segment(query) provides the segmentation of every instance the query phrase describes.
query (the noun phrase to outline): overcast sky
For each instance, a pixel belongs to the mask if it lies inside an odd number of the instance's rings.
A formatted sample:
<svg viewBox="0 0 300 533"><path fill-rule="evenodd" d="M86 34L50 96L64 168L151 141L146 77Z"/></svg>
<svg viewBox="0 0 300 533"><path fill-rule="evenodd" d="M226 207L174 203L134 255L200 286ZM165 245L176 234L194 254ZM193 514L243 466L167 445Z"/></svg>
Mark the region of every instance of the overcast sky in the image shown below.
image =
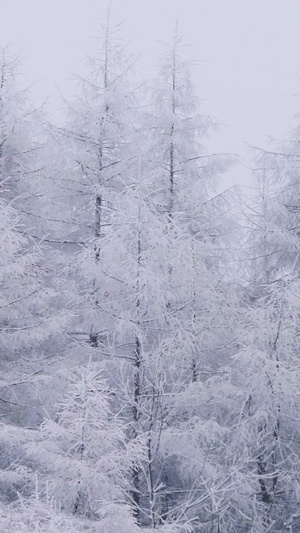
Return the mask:
<svg viewBox="0 0 300 533"><path fill-rule="evenodd" d="M179 31L185 38L185 43L193 46L187 47L187 57L201 61L201 67L195 70L195 79L198 94L204 99L203 110L215 116L224 126L212 145L218 150L236 152L247 158L246 143L262 146L266 144L267 136L282 138L293 124L293 115L300 110L300 37L300 0L113 0L113 18L116 22L124 20L122 35L126 41L130 40L132 49L142 53L141 65L145 77L152 74L159 55L165 49L162 42L171 42L177 15L179 19ZM15 44L16 49L21 49L25 58L24 73L26 84L39 79L34 89L35 95L40 99L55 93L57 85L68 97L72 90L71 74L83 71L83 50L89 53L95 50L95 38L105 19L107 8L107 0L0 0L0 39L2 44L9 42ZM235 170L242 173L242 178L246 183L247 177L245 171Z"/></svg>

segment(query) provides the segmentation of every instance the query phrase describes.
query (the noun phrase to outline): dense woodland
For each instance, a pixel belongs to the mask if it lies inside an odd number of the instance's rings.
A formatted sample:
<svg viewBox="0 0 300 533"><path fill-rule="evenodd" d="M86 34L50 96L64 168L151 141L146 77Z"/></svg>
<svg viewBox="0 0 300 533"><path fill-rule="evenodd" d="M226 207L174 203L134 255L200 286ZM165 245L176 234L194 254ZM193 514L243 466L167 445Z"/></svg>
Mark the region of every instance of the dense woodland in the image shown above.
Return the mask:
<svg viewBox="0 0 300 533"><path fill-rule="evenodd" d="M156 81L138 83L133 61L108 23L85 77L76 79L77 96L65 103L65 122L59 126L50 123L42 109L36 109L27 90L20 89L21 64L8 46L0 50L0 345L1 349L0 406L0 531L18 533L136 533L140 531L174 533L300 532L300 230L300 128L268 151L255 149L253 161L254 194L247 198L236 188L219 193L222 176L236 161L235 156L207 151L207 136L212 140L217 121L203 114L192 80L193 65L185 61L181 39L176 36L173 43L158 61L160 68Z"/></svg>

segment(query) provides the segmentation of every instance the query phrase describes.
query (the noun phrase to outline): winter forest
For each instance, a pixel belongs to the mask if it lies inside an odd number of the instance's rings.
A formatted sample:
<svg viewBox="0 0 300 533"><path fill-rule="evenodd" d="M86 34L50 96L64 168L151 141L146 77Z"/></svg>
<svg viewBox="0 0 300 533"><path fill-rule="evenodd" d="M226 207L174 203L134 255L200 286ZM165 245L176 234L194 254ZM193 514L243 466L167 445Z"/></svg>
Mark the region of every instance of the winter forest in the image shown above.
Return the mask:
<svg viewBox="0 0 300 533"><path fill-rule="evenodd" d="M135 69L135 59L128 53L118 30L108 21L97 44L98 53L88 60L85 77L76 77L73 98L64 102L64 122L53 124L42 108L35 108L29 90L21 90L22 62L9 45L0 49L0 345L1 349L0 406L0 531L4 533L147 533L267 533L300 532L300 157L300 128L295 128L286 139L272 144L269 150L253 149L253 195L245 196L238 187L220 188L223 174L237 162L237 156L211 149L218 120L203 114L193 81L193 64L185 60L184 41L176 31L174 40L158 59L159 71L157 79L142 83Z"/></svg>

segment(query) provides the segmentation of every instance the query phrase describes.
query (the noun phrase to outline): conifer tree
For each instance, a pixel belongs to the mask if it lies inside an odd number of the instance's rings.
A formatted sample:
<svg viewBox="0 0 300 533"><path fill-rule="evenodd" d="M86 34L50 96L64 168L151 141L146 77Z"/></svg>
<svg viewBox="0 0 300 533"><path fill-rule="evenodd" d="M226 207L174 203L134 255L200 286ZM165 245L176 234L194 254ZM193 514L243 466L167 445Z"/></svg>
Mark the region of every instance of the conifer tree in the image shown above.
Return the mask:
<svg viewBox="0 0 300 533"><path fill-rule="evenodd" d="M109 531L117 533L120 529L128 533L136 530L129 501L127 497L129 473L134 463L139 461L143 453L142 441L128 444L122 421L114 416L110 408L110 394L99 372L90 366L76 369L66 394L60 405L56 420L44 420L35 442L28 446L28 453L37 464L40 479L41 489L45 496L53 498L63 511L80 518L96 522L95 526L97 531Z"/></svg>
<svg viewBox="0 0 300 533"><path fill-rule="evenodd" d="M298 379L299 303L297 212L297 184L295 168L297 144L297 135L294 131L295 140L288 142L286 151L260 152L255 162L256 170L257 196L247 203L251 205L246 213L247 224L250 229L247 245L248 259L248 278L244 285L241 304L242 328L237 337L237 350L230 365L222 369L218 378L209 380L206 384L206 394L211 394L210 412L217 424L216 438L213 445L222 459L219 468L227 479L221 491L213 493L211 512L215 517L215 526L225 531L233 531L237 528L261 533L265 531L295 530L299 527L298 500L298 484L297 480L299 465L298 445L299 433L297 413L299 409L297 386ZM223 434L223 445L218 444L219 437ZM205 398L202 392L197 399Z"/></svg>
<svg viewBox="0 0 300 533"><path fill-rule="evenodd" d="M17 491L30 485L30 469L23 465L19 447L26 437L24 427L33 427L40 422L41 404L45 398L41 384L49 377L50 352L46 353L50 343L49 339L59 338L62 330L68 321L68 311L56 308L57 291L51 275L43 263L43 250L29 234L22 211L26 200L22 197L23 179L29 176L33 168L30 162L31 154L35 149L35 143L30 137L30 127L31 121L30 106L25 97L27 93L18 89L17 70L19 63L9 48L2 48L1 52L0 69L1 74L0 91L0 185L0 281L1 287L0 308L1 390L1 414L3 421L1 464L1 491L6 499L15 499ZM14 452L9 443L9 434L15 443Z"/></svg>

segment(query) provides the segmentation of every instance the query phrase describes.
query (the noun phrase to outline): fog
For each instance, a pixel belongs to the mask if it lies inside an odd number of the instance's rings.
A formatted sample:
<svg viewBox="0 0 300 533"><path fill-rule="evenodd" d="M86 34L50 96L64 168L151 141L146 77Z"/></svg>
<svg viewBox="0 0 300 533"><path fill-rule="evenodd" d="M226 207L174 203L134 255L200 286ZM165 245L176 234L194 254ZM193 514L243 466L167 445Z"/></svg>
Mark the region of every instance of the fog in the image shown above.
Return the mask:
<svg viewBox="0 0 300 533"><path fill-rule="evenodd" d="M251 163L248 145L267 146L270 137L283 138L293 123L293 116L299 109L299 61L300 35L298 27L300 5L298 0L113 0L112 5L112 16L115 23L123 22L120 35L129 45L130 50L139 54L139 71L144 78L153 76L159 55L172 40L175 25L178 20L180 34L184 36L187 57L196 61L198 65L193 72L199 96L203 99L203 112L211 114L223 125L212 143L213 150L228 151L239 154L247 167ZM51 96L49 107L55 115L61 103L54 98L59 90L69 99L74 89L73 73L84 73L84 54L96 52L98 36L106 16L107 0L0 0L0 43L13 43L16 50L21 50L24 59L23 78L26 84L36 82L31 90L38 103ZM247 184L249 177L247 169L239 167L232 178L235 182Z"/></svg>

